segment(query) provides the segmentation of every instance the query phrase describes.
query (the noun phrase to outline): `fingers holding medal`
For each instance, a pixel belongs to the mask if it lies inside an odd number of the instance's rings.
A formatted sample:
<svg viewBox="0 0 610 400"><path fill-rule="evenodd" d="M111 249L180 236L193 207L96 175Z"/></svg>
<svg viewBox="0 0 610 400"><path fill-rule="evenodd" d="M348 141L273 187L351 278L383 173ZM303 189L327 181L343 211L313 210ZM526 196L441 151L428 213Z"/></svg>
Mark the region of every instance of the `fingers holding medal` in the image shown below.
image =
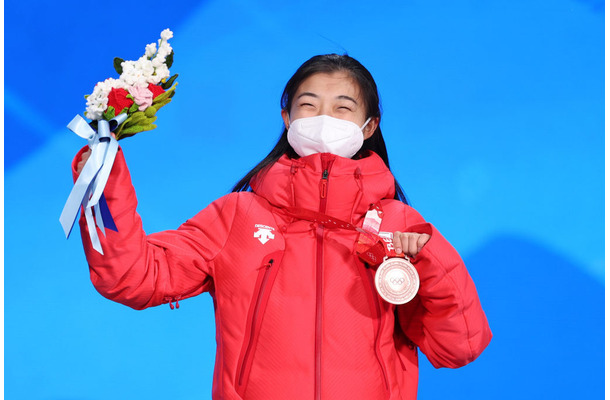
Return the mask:
<svg viewBox="0 0 610 400"><path fill-rule="evenodd" d="M405 254L411 257L415 257L427 242L430 238L430 234L411 232L404 232L396 231L393 236L393 243L394 249L397 255Z"/></svg>

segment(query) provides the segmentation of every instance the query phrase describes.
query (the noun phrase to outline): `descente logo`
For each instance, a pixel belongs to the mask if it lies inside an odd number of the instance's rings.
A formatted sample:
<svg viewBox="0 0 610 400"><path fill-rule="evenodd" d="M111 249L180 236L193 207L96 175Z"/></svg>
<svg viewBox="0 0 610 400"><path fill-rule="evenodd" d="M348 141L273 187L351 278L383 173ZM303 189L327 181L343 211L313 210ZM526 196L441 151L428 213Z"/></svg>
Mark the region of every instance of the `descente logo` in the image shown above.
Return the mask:
<svg viewBox="0 0 610 400"><path fill-rule="evenodd" d="M254 238L256 238L263 244L264 244L270 240L275 238L274 234L271 232L275 230L275 229L271 227L265 225L259 224L255 224L255 228L257 228L257 230L254 234Z"/></svg>

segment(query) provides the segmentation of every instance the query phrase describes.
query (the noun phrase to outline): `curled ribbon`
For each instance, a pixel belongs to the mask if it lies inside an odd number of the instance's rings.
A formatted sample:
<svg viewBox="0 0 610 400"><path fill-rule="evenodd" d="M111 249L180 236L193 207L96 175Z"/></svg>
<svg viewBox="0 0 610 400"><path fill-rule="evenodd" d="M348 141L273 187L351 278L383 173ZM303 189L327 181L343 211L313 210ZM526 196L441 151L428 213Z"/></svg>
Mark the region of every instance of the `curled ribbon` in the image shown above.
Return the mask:
<svg viewBox="0 0 610 400"><path fill-rule="evenodd" d="M118 142L109 133L126 120L128 114L124 113L109 121L99 119L97 132L89 126L85 119L78 115L66 126L79 136L88 140L88 144L91 150L91 154L75 183L65 204L59 219L67 239L70 234L77 218L80 207L83 207L89 234L93 248L101 254L103 253L96 226L97 225L104 236L106 229L117 230L109 209L103 194L118 148Z"/></svg>

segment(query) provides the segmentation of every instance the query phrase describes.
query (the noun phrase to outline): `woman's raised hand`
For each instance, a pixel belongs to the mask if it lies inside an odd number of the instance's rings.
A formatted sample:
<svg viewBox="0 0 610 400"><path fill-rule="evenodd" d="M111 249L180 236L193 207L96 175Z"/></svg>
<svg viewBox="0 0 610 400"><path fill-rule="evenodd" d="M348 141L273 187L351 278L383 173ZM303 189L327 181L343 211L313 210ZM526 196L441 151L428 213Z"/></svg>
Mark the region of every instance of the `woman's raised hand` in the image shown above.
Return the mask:
<svg viewBox="0 0 610 400"><path fill-rule="evenodd" d="M80 174L86 163L91 154L91 150L90 148L82 154L81 159L78 163L76 169L77 174L80 175Z"/></svg>
<svg viewBox="0 0 610 400"><path fill-rule="evenodd" d="M396 253L400 255L404 253L409 256L412 257L416 256L418 253L428 241L430 239L430 235L425 233L405 232L395 231L393 237L393 245Z"/></svg>
<svg viewBox="0 0 610 400"><path fill-rule="evenodd" d="M77 174L80 175L80 174L86 163L91 154L91 149L89 148L88 150L83 153L81 159L78 163L76 169ZM112 137L116 139L115 133L111 132Z"/></svg>

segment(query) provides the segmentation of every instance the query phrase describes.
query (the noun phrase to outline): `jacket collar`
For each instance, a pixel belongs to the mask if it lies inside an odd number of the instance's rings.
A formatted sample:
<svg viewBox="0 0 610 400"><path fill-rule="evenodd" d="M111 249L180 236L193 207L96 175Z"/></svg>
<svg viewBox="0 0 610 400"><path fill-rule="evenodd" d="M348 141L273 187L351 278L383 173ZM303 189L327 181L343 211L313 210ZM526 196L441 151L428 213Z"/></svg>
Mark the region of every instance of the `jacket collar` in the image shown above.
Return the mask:
<svg viewBox="0 0 610 400"><path fill-rule="evenodd" d="M368 156L357 160L342 157L327 153L319 153L293 160L285 154L274 164L254 177L250 183L254 192L263 197L275 207L296 207L316 211L321 211L330 216L357 224L371 205L382 199L392 199L395 193L394 178L382 159L375 152L370 152ZM325 183L323 177L326 170L328 176Z"/></svg>

